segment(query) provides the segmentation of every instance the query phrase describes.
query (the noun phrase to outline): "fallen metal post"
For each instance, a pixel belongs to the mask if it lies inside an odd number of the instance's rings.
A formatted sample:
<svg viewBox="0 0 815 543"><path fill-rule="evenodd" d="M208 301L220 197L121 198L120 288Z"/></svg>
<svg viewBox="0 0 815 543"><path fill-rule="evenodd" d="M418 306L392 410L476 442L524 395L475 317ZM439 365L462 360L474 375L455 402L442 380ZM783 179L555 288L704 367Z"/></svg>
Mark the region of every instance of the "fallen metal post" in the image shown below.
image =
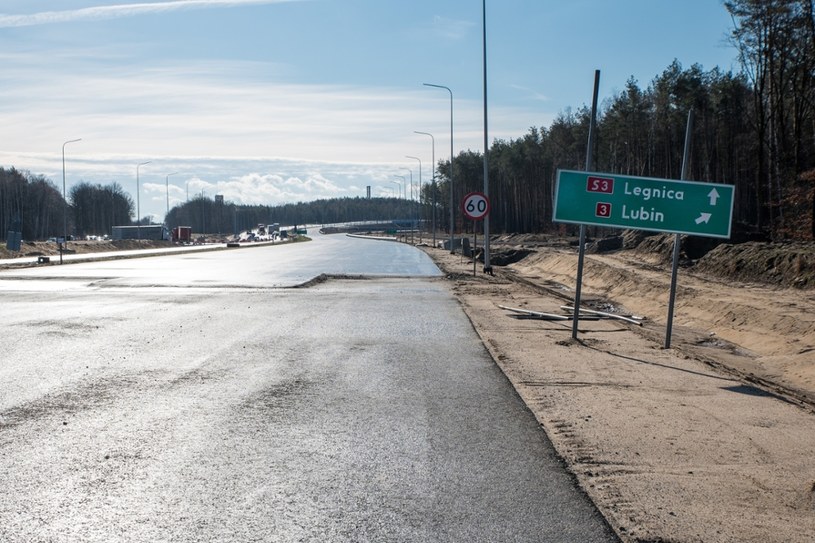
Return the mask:
<svg viewBox="0 0 815 543"><path fill-rule="evenodd" d="M639 320L625 316L604 312L582 308L581 308L579 313L584 313L591 314L624 321L641 326L642 324L641 320ZM569 311L574 311L574 308L570 306L561 306L562 309Z"/></svg>

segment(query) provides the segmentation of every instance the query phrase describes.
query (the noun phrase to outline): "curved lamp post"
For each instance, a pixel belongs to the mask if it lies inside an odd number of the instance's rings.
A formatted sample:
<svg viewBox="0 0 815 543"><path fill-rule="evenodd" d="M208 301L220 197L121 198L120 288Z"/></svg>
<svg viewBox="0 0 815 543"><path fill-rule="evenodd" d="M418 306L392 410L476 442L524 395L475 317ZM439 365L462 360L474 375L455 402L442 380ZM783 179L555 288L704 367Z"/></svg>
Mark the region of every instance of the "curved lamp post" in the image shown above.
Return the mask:
<svg viewBox="0 0 815 543"><path fill-rule="evenodd" d="M419 200L420 196L421 183L422 173L422 163L420 158L413 156L406 155L405 157L411 159L419 161L419 178L418 185L416 193L416 199ZM413 190L412 177L411 179L411 193Z"/></svg>
<svg viewBox="0 0 815 543"><path fill-rule="evenodd" d="M403 192L404 190L404 194L403 199L407 198L406 194L407 188L407 183L406 178L405 176L395 175L394 177L398 178L402 180L402 183L400 183L400 188L404 187Z"/></svg>
<svg viewBox="0 0 815 543"><path fill-rule="evenodd" d="M413 197L413 184L412 169L406 167L402 167L401 169L406 170L410 173L410 179L409 183L410 189L410 198L412 201Z"/></svg>
<svg viewBox="0 0 815 543"><path fill-rule="evenodd" d="M180 173L178 172L172 172L174 173L167 174L166 177L166 215L169 215L169 176L174 175ZM165 218L165 223L166 221L166 216Z"/></svg>
<svg viewBox="0 0 815 543"><path fill-rule="evenodd" d="M410 199L413 200L413 172L414 171L409 168L403 168L405 167L401 168L410 172ZM407 187L405 190L406 194L407 192Z"/></svg>
<svg viewBox="0 0 815 543"><path fill-rule="evenodd" d="M418 186L416 194L416 213L417 227L419 230L419 236L420 244L422 239L421 232L421 228L419 227L420 219L420 215L419 211L421 199L422 175L422 163L420 158L413 156L406 155L406 159L407 158L419 161L419 177Z"/></svg>
<svg viewBox="0 0 815 543"><path fill-rule="evenodd" d="M67 216L68 212L67 207L66 180L65 157L65 148L68 144L81 141L81 138L65 141L62 146L62 158L63 180L64 217L64 230L63 247L67 248L68 229L67 228ZM60 264L63 263L62 255L64 250L60 250Z"/></svg>
<svg viewBox="0 0 815 543"><path fill-rule="evenodd" d="M401 189L402 185L399 181L391 180L390 182L398 185L397 199L401 197Z"/></svg>
<svg viewBox="0 0 815 543"><path fill-rule="evenodd" d="M452 255L455 251L454 250L454 211L455 205L453 201L454 197L453 188L453 110L453 93L449 87L434 84L424 83L425 86L444 89L448 91L450 95L450 200L449 204L450 210L450 250Z"/></svg>
<svg viewBox="0 0 815 543"><path fill-rule="evenodd" d="M431 184L432 196L432 218L431 216L432 223L433 247L436 247L436 197L435 158L435 138L431 133L418 131L414 131L414 133L428 136L431 138L432 148L432 166L431 170L432 178Z"/></svg>
<svg viewBox="0 0 815 543"><path fill-rule="evenodd" d="M413 198L413 182L412 169L405 167L400 168L406 170L411 173L410 174L410 192L411 190L410 200L414 199ZM413 230L411 227L411 243L413 243Z"/></svg>
<svg viewBox="0 0 815 543"><path fill-rule="evenodd" d="M140 219L141 221L140 212L140 193L139 172L139 168L144 165L151 163L151 161L148 161L137 164L137 186L136 190L137 200L137 239L140 240Z"/></svg>

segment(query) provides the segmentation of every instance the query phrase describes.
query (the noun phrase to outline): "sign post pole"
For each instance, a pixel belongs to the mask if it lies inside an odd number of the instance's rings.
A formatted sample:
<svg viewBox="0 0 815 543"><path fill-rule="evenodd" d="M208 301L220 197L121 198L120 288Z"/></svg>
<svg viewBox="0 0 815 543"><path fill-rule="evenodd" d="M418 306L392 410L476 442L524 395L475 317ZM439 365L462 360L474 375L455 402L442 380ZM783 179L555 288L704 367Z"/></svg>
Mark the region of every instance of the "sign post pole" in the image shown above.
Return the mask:
<svg viewBox="0 0 815 543"><path fill-rule="evenodd" d="M473 276L476 277L476 266L477 262L476 253L476 248L478 247L477 240L477 221L473 219L473 227L474 237L472 250L473 268Z"/></svg>
<svg viewBox="0 0 815 543"><path fill-rule="evenodd" d="M580 224L578 264L574 304L574 313L572 327L572 339L577 339L581 298L582 282L585 248L586 228L585 224ZM596 116L600 75L600 70L595 70L595 76L593 94L592 106L587 148L586 164L585 171L590 172L593 168L593 145L594 133L596 125Z"/></svg>
<svg viewBox="0 0 815 543"><path fill-rule="evenodd" d="M692 137L693 115L692 110L688 116L681 180L674 180L627 176L614 174L559 170L557 177L553 221L609 228L622 228L675 234L674 243L670 299L665 348L670 348L681 234L728 239L731 233L735 188L731 185L684 180L689 172ZM580 285L582 266L578 266L578 290ZM579 313L575 307L575 321Z"/></svg>
<svg viewBox="0 0 815 543"><path fill-rule="evenodd" d="M671 345L671 341L675 301L677 284L678 264L680 253L680 233L674 234L674 242L672 266L672 271L667 321L664 348L669 349ZM693 109L691 109L688 114L682 167L681 172L681 180L686 180L689 167L689 160L692 141L693 115Z"/></svg>
<svg viewBox="0 0 815 543"><path fill-rule="evenodd" d="M477 221L484 220L488 217L490 207L488 198L486 194L479 192L471 192L466 195L461 203L462 211L465 217L470 218L473 222L474 241L472 249L473 267L473 275L476 276L476 259L475 250L477 246Z"/></svg>

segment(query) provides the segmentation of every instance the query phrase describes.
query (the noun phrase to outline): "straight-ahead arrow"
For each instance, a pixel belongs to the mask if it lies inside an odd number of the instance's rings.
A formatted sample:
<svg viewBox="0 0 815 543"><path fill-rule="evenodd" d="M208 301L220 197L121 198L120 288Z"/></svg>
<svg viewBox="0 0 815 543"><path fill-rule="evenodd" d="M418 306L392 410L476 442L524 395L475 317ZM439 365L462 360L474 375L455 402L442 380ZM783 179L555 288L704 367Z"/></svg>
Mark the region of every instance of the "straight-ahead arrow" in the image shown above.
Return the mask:
<svg viewBox="0 0 815 543"><path fill-rule="evenodd" d="M703 223L707 224L709 221L712 215L709 213L700 213L700 215L695 221L697 225Z"/></svg>
<svg viewBox="0 0 815 543"><path fill-rule="evenodd" d="M720 195L716 189L717 188L713 188L708 194L708 196L710 199L710 205L712 206L716 206L718 198L720 197Z"/></svg>

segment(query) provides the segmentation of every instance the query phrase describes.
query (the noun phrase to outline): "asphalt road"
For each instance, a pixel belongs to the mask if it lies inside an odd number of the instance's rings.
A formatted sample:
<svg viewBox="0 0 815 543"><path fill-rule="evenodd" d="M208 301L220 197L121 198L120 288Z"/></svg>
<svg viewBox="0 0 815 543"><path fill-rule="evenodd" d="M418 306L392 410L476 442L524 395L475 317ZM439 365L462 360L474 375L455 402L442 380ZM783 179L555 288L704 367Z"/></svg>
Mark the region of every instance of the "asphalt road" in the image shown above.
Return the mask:
<svg viewBox="0 0 815 543"><path fill-rule="evenodd" d="M597 542L617 540L555 456L543 432L491 359L435 268L422 252L400 244L319 236L312 243L0 272L0 338L0 541L112 542L273 541L540 541ZM373 278L332 280L304 288L285 288L324 272Z"/></svg>

